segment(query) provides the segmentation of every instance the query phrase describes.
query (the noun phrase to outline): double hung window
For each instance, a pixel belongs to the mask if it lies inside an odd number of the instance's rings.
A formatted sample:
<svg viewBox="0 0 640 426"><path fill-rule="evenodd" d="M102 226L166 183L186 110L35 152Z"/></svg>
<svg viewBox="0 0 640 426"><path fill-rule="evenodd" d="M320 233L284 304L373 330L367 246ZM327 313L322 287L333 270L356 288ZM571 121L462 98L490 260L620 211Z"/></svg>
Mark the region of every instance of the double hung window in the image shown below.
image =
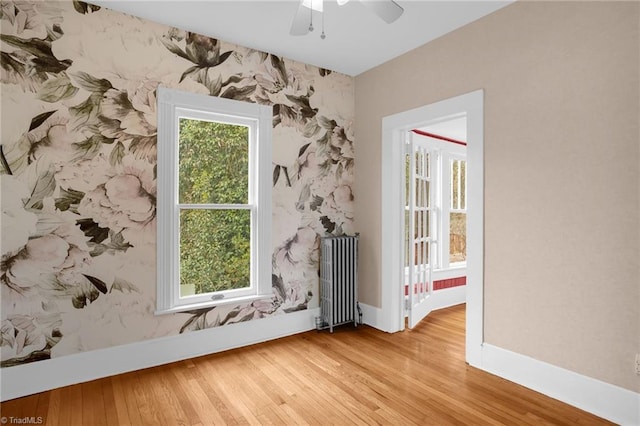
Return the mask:
<svg viewBox="0 0 640 426"><path fill-rule="evenodd" d="M257 104L158 88L158 195L157 206L158 228L158 313L174 312L210 306L223 303L247 301L271 295L271 244L270 239L271 203L271 108Z"/></svg>

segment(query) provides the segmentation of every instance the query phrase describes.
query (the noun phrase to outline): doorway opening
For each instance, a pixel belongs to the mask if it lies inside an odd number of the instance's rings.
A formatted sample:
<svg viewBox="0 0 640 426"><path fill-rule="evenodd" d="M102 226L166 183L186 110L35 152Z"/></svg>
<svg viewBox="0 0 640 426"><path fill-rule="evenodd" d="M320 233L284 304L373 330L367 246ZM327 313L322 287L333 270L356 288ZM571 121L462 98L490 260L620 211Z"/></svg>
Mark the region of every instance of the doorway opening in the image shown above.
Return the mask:
<svg viewBox="0 0 640 426"><path fill-rule="evenodd" d="M473 366L480 366L483 337L483 187L483 91L479 90L383 118L382 167L382 242L382 263L381 267L382 289L382 299L381 308L385 331L394 332L404 329L405 320L405 261L406 255L405 226L406 205L404 197L406 183L404 179L406 167L405 144L411 130L429 128L438 124L459 119L465 119L467 148L465 170L468 177L465 204L467 218L466 223L466 361Z"/></svg>
<svg viewBox="0 0 640 426"><path fill-rule="evenodd" d="M418 129L413 129L404 135L404 223L404 304L405 327L413 328L432 311L464 303L466 299L466 272L467 170L466 115L433 123Z"/></svg>

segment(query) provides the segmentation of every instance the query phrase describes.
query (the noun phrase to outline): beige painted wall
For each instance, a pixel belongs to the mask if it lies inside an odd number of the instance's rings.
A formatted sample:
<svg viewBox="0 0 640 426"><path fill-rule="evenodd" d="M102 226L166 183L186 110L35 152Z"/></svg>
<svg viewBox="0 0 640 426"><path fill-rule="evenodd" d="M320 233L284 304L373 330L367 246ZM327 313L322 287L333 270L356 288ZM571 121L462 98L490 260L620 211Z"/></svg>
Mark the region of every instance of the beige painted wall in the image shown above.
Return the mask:
<svg viewBox="0 0 640 426"><path fill-rule="evenodd" d="M381 121L383 117L478 89L485 89L485 339L488 343L638 392L640 379L634 372L634 355L640 351L640 167L639 2L519 2L356 77L356 221L361 237L361 291L363 303L381 307L380 256L380 216Z"/></svg>

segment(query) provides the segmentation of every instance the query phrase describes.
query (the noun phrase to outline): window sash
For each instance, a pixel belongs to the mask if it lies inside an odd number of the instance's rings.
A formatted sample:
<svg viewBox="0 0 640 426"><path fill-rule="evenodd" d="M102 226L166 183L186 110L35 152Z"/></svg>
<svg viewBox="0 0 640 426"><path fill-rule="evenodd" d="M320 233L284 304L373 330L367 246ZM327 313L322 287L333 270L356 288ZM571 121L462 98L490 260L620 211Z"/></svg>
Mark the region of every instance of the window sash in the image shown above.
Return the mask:
<svg viewBox="0 0 640 426"><path fill-rule="evenodd" d="M177 129L175 141L176 165L174 177L175 181L175 201L177 209L176 225L178 233L180 229L180 217L179 212L184 209L212 210L224 210L247 209L251 210L250 239L250 286L237 289L230 289L185 296L181 296L180 285L181 280L180 253L182 247L178 246L178 291L174 300L174 305L181 305L197 303L205 303L211 300L221 300L246 296L256 293L256 282L255 262L257 246L256 241L256 221L254 216L255 208L255 191L256 187L252 172L256 169L255 158L252 154L255 150L258 120L235 116L208 112L184 108L176 108L176 123ZM248 204L195 204L179 203L179 160L180 137L179 124L181 119L197 120L248 127L248 152L249 157L248 178Z"/></svg>
<svg viewBox="0 0 640 426"><path fill-rule="evenodd" d="M212 205L200 204L196 205L186 204L179 204L177 207L177 221L176 226L179 232L181 228L180 223L180 212L183 210L215 210L219 211L232 210L246 210L250 211L250 245L249 286L236 289L228 289L185 296L181 296L180 287L182 281L181 277L180 256L178 260L178 291L176 303L180 305L186 304L207 302L211 300L221 300L245 296L249 296L257 292L256 281L255 261L257 248L255 243L256 227L257 206L251 205L222 204L216 205ZM179 256L182 249L182 245L179 245Z"/></svg>

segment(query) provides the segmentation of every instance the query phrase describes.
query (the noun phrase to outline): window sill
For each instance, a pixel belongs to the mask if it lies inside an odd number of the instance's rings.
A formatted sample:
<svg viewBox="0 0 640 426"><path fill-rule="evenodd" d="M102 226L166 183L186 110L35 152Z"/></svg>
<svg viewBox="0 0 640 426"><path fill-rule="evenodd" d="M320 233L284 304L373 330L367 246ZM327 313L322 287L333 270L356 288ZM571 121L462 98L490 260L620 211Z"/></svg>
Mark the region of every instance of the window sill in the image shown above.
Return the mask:
<svg viewBox="0 0 640 426"><path fill-rule="evenodd" d="M237 297L226 299L206 301L175 306L164 309L157 309L154 313L156 316L161 315L170 314L202 309L231 304L241 304L250 303L259 300L270 299L273 297L273 293L247 296L241 297Z"/></svg>

